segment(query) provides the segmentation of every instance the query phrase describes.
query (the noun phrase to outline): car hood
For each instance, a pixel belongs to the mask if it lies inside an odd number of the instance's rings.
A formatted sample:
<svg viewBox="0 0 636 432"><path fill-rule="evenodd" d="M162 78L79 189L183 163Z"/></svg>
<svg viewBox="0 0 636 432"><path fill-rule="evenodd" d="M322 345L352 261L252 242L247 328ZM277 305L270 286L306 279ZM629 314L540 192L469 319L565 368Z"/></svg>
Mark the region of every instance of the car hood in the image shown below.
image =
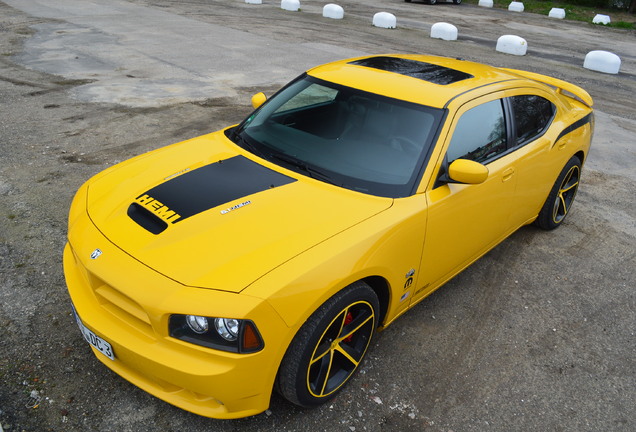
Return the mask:
<svg viewBox="0 0 636 432"><path fill-rule="evenodd" d="M184 285L237 292L245 288L261 276L313 246L390 207L393 200L358 193L320 182L270 164L244 151L228 140L222 132L216 132L155 151L115 166L89 181L87 201L88 214L95 226L113 243L140 262Z"/></svg>

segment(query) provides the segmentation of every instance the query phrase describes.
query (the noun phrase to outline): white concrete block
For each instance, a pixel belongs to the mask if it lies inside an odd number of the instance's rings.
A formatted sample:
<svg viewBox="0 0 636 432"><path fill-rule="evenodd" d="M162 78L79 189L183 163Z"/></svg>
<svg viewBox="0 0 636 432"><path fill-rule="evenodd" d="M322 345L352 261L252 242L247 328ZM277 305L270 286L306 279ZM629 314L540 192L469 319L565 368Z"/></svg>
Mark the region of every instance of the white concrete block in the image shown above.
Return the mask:
<svg viewBox="0 0 636 432"><path fill-rule="evenodd" d="M373 25L377 27L386 28L396 28L397 24L396 18L393 14L386 12L379 12L374 15L373 20Z"/></svg>
<svg viewBox="0 0 636 432"><path fill-rule="evenodd" d="M478 6L492 8L494 4L493 0L479 0Z"/></svg>
<svg viewBox="0 0 636 432"><path fill-rule="evenodd" d="M432 38L436 38L450 41L457 40L458 34L457 27L451 24L443 22L439 22L432 25L430 36Z"/></svg>
<svg viewBox="0 0 636 432"><path fill-rule="evenodd" d="M522 56L526 54L527 50L527 44L526 40L518 36L514 35L503 35L497 40L496 50L504 53Z"/></svg>
<svg viewBox="0 0 636 432"><path fill-rule="evenodd" d="M607 51L598 50L592 51L587 54L584 61L584 68L610 74L618 74L621 65L621 61L620 57L613 53Z"/></svg>
<svg viewBox="0 0 636 432"><path fill-rule="evenodd" d="M344 10L341 6L334 4L328 4L323 7L323 17L335 19L343 19L344 15Z"/></svg>
<svg viewBox="0 0 636 432"><path fill-rule="evenodd" d="M606 25L610 24L611 21L610 16L601 14L597 14L593 19L593 23L596 24L602 24Z"/></svg>
<svg viewBox="0 0 636 432"><path fill-rule="evenodd" d="M262 0L245 0L245 3L248 4L255 4L259 5L262 4Z"/></svg>
<svg viewBox="0 0 636 432"><path fill-rule="evenodd" d="M300 1L298 0L281 0L281 8L288 11L298 11L300 8Z"/></svg>
<svg viewBox="0 0 636 432"><path fill-rule="evenodd" d="M522 2L512 1L509 6L508 9L510 11L519 12L523 12L524 10L524 6Z"/></svg>
<svg viewBox="0 0 636 432"><path fill-rule="evenodd" d="M549 13L549 17L554 18L560 19L564 19L566 15L565 9L559 8L552 8Z"/></svg>

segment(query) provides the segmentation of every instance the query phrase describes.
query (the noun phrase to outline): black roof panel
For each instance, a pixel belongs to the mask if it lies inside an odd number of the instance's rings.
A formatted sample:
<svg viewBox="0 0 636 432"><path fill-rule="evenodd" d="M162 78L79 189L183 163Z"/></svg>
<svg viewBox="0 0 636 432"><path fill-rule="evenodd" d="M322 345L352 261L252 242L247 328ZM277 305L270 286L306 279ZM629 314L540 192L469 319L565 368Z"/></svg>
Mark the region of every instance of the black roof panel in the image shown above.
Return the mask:
<svg viewBox="0 0 636 432"><path fill-rule="evenodd" d="M405 75L440 85L446 85L474 77L473 75L460 71L442 66L413 60L393 57L379 56L349 62L349 64L357 65Z"/></svg>

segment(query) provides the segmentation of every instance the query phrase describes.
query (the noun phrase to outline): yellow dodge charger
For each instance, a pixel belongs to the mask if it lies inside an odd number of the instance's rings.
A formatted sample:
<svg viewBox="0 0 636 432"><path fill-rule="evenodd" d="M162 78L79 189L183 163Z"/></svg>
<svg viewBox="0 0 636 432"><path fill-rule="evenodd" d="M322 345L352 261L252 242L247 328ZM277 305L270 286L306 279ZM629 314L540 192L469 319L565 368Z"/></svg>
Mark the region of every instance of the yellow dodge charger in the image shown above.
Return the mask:
<svg viewBox="0 0 636 432"><path fill-rule="evenodd" d="M534 223L545 230L559 227L571 209L593 132L592 98L578 86L536 73L496 68L461 60L417 55L382 55L339 61L307 70L268 100L261 92L251 99L256 111L238 125L147 153L112 167L93 177L80 188L71 206L64 269L75 317L82 333L100 361L127 380L159 398L194 413L215 418L235 418L257 414L268 408L273 388L293 404L312 407L333 398L358 369L374 335L523 225Z"/></svg>

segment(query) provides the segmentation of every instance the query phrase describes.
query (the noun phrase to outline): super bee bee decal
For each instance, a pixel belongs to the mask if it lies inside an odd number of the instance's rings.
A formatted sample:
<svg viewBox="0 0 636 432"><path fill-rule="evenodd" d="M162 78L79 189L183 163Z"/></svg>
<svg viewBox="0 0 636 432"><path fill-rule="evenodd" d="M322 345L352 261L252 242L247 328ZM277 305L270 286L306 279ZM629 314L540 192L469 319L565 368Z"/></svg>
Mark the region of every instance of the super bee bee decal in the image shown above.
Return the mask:
<svg viewBox="0 0 636 432"><path fill-rule="evenodd" d="M404 290L407 290L412 284L414 280L413 277L415 275L415 271L412 267L407 273L405 276L406 280L404 286Z"/></svg>

